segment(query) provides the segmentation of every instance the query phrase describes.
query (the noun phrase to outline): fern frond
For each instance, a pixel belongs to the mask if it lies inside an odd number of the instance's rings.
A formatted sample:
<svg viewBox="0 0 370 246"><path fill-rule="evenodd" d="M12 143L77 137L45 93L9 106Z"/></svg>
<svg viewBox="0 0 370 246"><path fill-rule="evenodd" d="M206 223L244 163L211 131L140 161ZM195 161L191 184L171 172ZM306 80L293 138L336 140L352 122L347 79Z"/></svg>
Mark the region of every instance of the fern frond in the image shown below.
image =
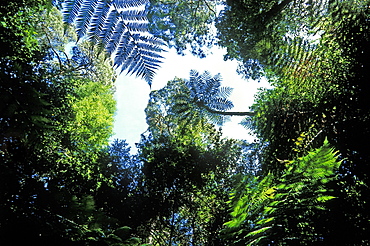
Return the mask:
<svg viewBox="0 0 370 246"><path fill-rule="evenodd" d="M208 106L212 109L220 111L225 111L229 110L234 107L233 102L224 98L222 98L218 97L220 98L215 98L206 106Z"/></svg>
<svg viewBox="0 0 370 246"><path fill-rule="evenodd" d="M310 213L315 213L319 210L326 210L326 203L336 197L330 195L331 190L326 184L327 182L335 179L335 173L338 169L341 162L337 160L337 152L332 149L326 140L323 146L310 152L305 156L288 162L288 168L284 174L279 177L274 177L271 173L266 176L258 183L255 181L245 185L245 189L241 191L240 186L234 190L230 199L232 220L224 224L228 227L228 234L237 231L241 245L266 245L269 243L261 244L263 239L279 243L291 237L299 238L303 236L300 231L296 229L296 222L303 228L307 228L311 230L315 228L307 215L307 210ZM309 233L305 239L310 242L311 238ZM284 228L285 232L278 228ZM318 236L320 232L316 232ZM288 228L292 226L295 228Z"/></svg>
<svg viewBox="0 0 370 246"><path fill-rule="evenodd" d="M197 79L199 75L199 72L196 70L192 69L190 72L190 78L189 82L190 82L194 83Z"/></svg>
<svg viewBox="0 0 370 246"><path fill-rule="evenodd" d="M123 10L120 14L123 19L127 21L136 21L147 22L147 11L145 10Z"/></svg>
<svg viewBox="0 0 370 246"><path fill-rule="evenodd" d="M63 20L67 23L70 24L74 22L78 15L81 8L81 7L85 1L86 0L67 0L62 3L63 8L62 12L63 16Z"/></svg>
<svg viewBox="0 0 370 246"><path fill-rule="evenodd" d="M216 96L219 97L226 98L230 96L233 90L233 88L229 87L220 87Z"/></svg>
<svg viewBox="0 0 370 246"><path fill-rule="evenodd" d="M126 27L129 31L133 33L142 32L146 32L148 29L148 23L129 22L127 24L126 22Z"/></svg>
<svg viewBox="0 0 370 246"><path fill-rule="evenodd" d="M111 10L109 6L108 14L104 16L102 16L98 26L98 30L95 32L96 38L99 41L97 42L101 42L105 45L109 42L110 38L109 38L112 34L115 28L116 24L118 20L118 14L116 10ZM94 39L94 36L89 38Z"/></svg>
<svg viewBox="0 0 370 246"><path fill-rule="evenodd" d="M239 124L243 126L245 128L249 130L253 130L254 125L253 122L252 118L250 117L245 117Z"/></svg>
<svg viewBox="0 0 370 246"><path fill-rule="evenodd" d="M114 59L115 63L114 63L117 67L124 63L126 61L127 61L130 56L130 55L135 47L134 43L132 42L131 41L128 33L124 33L121 38L120 42L118 44L119 48Z"/></svg>
<svg viewBox="0 0 370 246"><path fill-rule="evenodd" d="M75 20L77 24L76 27L76 31L78 39L79 38L83 37L90 27L91 20L97 6L97 2L99 2L99 0L94 0L90 1L85 1L80 5L80 9L78 12Z"/></svg>
<svg viewBox="0 0 370 246"><path fill-rule="evenodd" d="M114 4L119 8L123 8L138 7L146 4L150 1L148 0L114 0Z"/></svg>
<svg viewBox="0 0 370 246"><path fill-rule="evenodd" d="M125 29L124 24L122 20L118 20L116 24L110 31L105 37L103 41L105 43L107 52L111 54L115 52L117 49L118 45L120 42L121 38L125 38L130 39L130 37L129 33L125 32Z"/></svg>
<svg viewBox="0 0 370 246"><path fill-rule="evenodd" d="M90 40L94 43L99 43L99 37L101 33L106 21L106 17L108 16L110 10L110 6L104 1L100 0L97 4L94 12L91 18L90 26L86 34Z"/></svg>
<svg viewBox="0 0 370 246"><path fill-rule="evenodd" d="M266 227L260 228L254 231L249 232L247 235L247 237L253 237L265 232L266 231L272 228L273 227L270 226Z"/></svg>
<svg viewBox="0 0 370 246"><path fill-rule="evenodd" d="M213 78L206 80L204 84L205 84L204 91L208 96L209 97L213 97L217 95L215 94L218 94L219 89L221 85L221 84L220 80Z"/></svg>
<svg viewBox="0 0 370 246"><path fill-rule="evenodd" d="M210 123L221 126L222 125L230 120L230 118L229 116L225 116L217 114L214 114L207 111L202 110L201 112L204 114L209 121Z"/></svg>
<svg viewBox="0 0 370 246"><path fill-rule="evenodd" d="M122 71L127 69L127 74L134 74L145 79L150 84L155 74L155 70L159 68L160 61L163 57L159 54L163 51L165 44L162 40L151 36L148 32L148 23L145 10L133 9L127 9L133 7L138 7L149 2L147 0L66 0L63 6L63 10L64 20L68 23L75 23L76 27L76 31L79 39L85 37L90 41L98 45L103 44L108 54L114 57L114 67Z"/></svg>
<svg viewBox="0 0 370 246"><path fill-rule="evenodd" d="M127 70L127 74L136 74L136 75L144 78L150 86L153 78L155 74L154 70L158 68L161 61L158 59L163 57L153 52L148 51L148 42L142 42L145 41L154 39L154 37L148 37L145 39L141 36L139 39L139 35L130 36L132 39L128 45L122 49L119 49L116 54L114 61L114 66L117 68L121 67L121 70ZM151 48L156 49L155 47L151 46Z"/></svg>

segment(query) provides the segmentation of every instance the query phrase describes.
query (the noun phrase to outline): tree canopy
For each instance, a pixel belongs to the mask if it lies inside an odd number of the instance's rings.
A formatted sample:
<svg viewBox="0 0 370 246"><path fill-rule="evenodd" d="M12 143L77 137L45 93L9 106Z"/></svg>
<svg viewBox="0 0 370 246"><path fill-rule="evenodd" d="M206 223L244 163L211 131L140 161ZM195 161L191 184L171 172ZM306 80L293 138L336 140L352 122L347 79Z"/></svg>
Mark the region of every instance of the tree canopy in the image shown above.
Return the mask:
<svg viewBox="0 0 370 246"><path fill-rule="evenodd" d="M369 85L370 49L369 30L370 2L357 0L335 1L266 1L244 0L229 1L111 0L80 0L52 1L17 0L0 4L0 160L1 187L0 192L0 245L13 245L166 245L369 245L370 212L369 145L366 141L370 136ZM137 153L133 153L124 139L112 139L116 108L114 96L116 75L123 70L141 77L150 84L159 65L164 45L175 48L181 53L188 48L197 56L203 57L209 47L215 43L227 49L226 59L237 59L240 63L239 72L249 79L267 79L273 88L258 91L250 111L232 112L233 103L229 98L233 88L223 86L221 75L193 69L188 78L173 78L162 89L151 91L145 112L148 128L137 145ZM256 135L254 143L223 137L222 126L233 115L246 116L242 124Z"/></svg>

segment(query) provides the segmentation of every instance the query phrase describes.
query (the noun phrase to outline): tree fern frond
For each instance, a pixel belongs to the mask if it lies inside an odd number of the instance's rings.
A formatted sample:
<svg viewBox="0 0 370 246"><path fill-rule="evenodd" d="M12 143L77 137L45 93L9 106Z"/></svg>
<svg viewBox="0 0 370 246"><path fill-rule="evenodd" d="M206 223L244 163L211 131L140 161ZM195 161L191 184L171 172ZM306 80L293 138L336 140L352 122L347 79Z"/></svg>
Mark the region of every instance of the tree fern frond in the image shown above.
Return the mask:
<svg viewBox="0 0 370 246"><path fill-rule="evenodd" d="M85 1L86 0L65 0L62 4L63 8L62 12L64 21L69 24L73 23L78 15L81 7Z"/></svg>
<svg viewBox="0 0 370 246"><path fill-rule="evenodd" d="M206 116L210 123L221 126L222 125L229 121L230 121L230 116L228 116L217 114L212 113L207 111L203 111L203 114Z"/></svg>
<svg viewBox="0 0 370 246"><path fill-rule="evenodd" d="M91 18L90 26L86 34L90 40L94 43L99 43L99 37L105 24L106 18L108 15L110 11L110 7L104 0L100 0L97 4L95 11Z"/></svg>
<svg viewBox="0 0 370 246"><path fill-rule="evenodd" d="M218 91L218 94L215 96L219 97L226 98L230 96L233 90L233 88L229 87L220 87Z"/></svg>
<svg viewBox="0 0 370 246"><path fill-rule="evenodd" d="M114 34L119 35L119 32L114 31L120 28L123 28L123 25L118 25L119 19L119 15L117 11L115 10L111 10L108 15L104 21L104 24L99 28L100 30L99 37L103 43L105 45L109 44L110 40L112 40L112 38L111 38ZM122 20L121 23L123 24Z"/></svg>
<svg viewBox="0 0 370 246"><path fill-rule="evenodd" d="M68 23L75 23L78 36L79 39L86 36L88 40L96 44L103 44L108 54L114 56L114 67L123 70L128 69L127 73L142 77L150 84L155 72L161 62L160 59L163 58L160 54L163 50L165 43L157 38L151 37L148 31L148 24L146 16L147 12L145 10L133 9L127 9L133 7L138 7L149 2L146 0L72 0L67 0L64 4L64 20Z"/></svg>
<svg viewBox="0 0 370 246"><path fill-rule="evenodd" d="M234 107L233 103L231 101L224 98L220 98L220 97L218 98L214 98L208 105L210 108L216 110L221 111L225 111L229 110Z"/></svg>
<svg viewBox="0 0 370 246"><path fill-rule="evenodd" d="M252 119L249 117L245 117L239 124L243 126L245 128L249 130L253 130L254 125Z"/></svg>
<svg viewBox="0 0 370 246"><path fill-rule="evenodd" d="M127 39L130 40L130 36L128 32L125 32L125 28L124 24L122 20L118 20L116 24L109 32L105 37L103 41L104 44L105 42L107 52L111 54L115 52L117 49L117 48L120 43L122 44L121 40L123 39Z"/></svg>
<svg viewBox="0 0 370 246"><path fill-rule="evenodd" d="M200 75L198 79L205 81L210 80L213 78L210 73L209 71L205 71L201 74Z"/></svg>
<svg viewBox="0 0 370 246"><path fill-rule="evenodd" d="M190 72L190 81L195 81L199 75L199 72L196 70L192 69Z"/></svg>
<svg viewBox="0 0 370 246"><path fill-rule="evenodd" d="M143 35L142 35L138 37L138 40L145 42L153 47L155 47L158 51L162 51L164 49L161 47L166 46L166 43L161 39L157 38L153 36Z"/></svg>
<svg viewBox="0 0 370 246"><path fill-rule="evenodd" d="M267 227L263 227L258 229L254 231L249 232L247 235L247 237L252 237L260 235L262 233L263 233L268 230L272 228L273 227L269 226Z"/></svg>
<svg viewBox="0 0 370 246"><path fill-rule="evenodd" d="M150 1L148 0L114 0L114 4L119 8L123 8L138 7L146 4Z"/></svg>
<svg viewBox="0 0 370 246"><path fill-rule="evenodd" d="M90 26L90 24L93 14L94 13L97 6L97 2L100 0L93 0L91 1L85 1L80 5L80 9L76 17L76 27L77 37L80 38L86 34Z"/></svg>
<svg viewBox="0 0 370 246"><path fill-rule="evenodd" d="M129 21L138 21L147 22L147 10L133 10L129 9L131 10L123 10L120 14L123 19Z"/></svg>
<svg viewBox="0 0 370 246"><path fill-rule="evenodd" d="M138 39L138 35L135 35L131 41L130 39L131 44L128 45L122 49L119 49L116 55L114 60L114 64L116 68L121 67L122 71L127 69L127 74L135 74L142 77L150 84L154 76L154 70L158 68L161 61L157 58L163 58L157 55L155 59L153 56L146 56L151 54L145 50L145 42L144 44Z"/></svg>
<svg viewBox="0 0 370 246"><path fill-rule="evenodd" d="M126 28L132 32L134 33L141 32L146 32L148 29L148 23L138 22L127 22L126 24Z"/></svg>
<svg viewBox="0 0 370 246"><path fill-rule="evenodd" d="M204 87L204 92L208 94L207 95L211 97L215 97L218 93L219 89L221 85L221 84L220 80L212 78L211 79L205 80Z"/></svg>

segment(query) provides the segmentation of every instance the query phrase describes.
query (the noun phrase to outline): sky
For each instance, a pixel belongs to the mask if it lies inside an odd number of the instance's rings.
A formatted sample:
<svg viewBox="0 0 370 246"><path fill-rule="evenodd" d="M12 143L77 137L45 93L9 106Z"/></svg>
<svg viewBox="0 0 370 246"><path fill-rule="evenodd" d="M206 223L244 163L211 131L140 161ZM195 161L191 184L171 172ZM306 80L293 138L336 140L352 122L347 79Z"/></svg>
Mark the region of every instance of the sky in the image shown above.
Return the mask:
<svg viewBox="0 0 370 246"><path fill-rule="evenodd" d="M134 151L135 143L140 142L140 136L147 128L144 110L147 104L151 90L158 90L165 86L167 82L175 78L175 77L189 79L190 70L194 69L201 73L206 70L210 72L212 76L220 73L222 77L222 86L228 86L234 89L229 99L233 102L234 107L231 111L248 111L254 100L254 95L259 87L270 87L266 81L259 82L246 80L236 73L237 65L237 61L224 61L223 56L227 50L217 47L211 49L212 54L202 59L195 57L190 54L185 56L177 55L176 51L172 49L163 54L165 58L153 81L151 89L145 80L131 76L126 76L124 71L117 79L115 98L117 102L117 109L115 117L114 130L114 134L113 138L125 139ZM252 142L254 138L249 131L239 124L243 117L233 116L231 121L226 123L222 128L223 134L225 137L237 139L245 139Z"/></svg>

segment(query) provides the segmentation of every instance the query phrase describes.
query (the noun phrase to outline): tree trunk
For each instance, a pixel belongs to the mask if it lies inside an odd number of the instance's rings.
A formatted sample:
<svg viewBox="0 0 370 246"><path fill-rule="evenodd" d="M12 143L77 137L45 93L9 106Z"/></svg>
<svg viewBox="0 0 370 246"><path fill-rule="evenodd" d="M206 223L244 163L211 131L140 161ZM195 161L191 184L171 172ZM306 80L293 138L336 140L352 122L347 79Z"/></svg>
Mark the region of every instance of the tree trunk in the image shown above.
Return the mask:
<svg viewBox="0 0 370 246"><path fill-rule="evenodd" d="M220 111L214 110L203 104L203 105L200 106L202 107L207 110L207 111L211 113L223 115L228 116L248 116L252 117L255 116L255 112L250 112L252 111L246 112L230 112Z"/></svg>

